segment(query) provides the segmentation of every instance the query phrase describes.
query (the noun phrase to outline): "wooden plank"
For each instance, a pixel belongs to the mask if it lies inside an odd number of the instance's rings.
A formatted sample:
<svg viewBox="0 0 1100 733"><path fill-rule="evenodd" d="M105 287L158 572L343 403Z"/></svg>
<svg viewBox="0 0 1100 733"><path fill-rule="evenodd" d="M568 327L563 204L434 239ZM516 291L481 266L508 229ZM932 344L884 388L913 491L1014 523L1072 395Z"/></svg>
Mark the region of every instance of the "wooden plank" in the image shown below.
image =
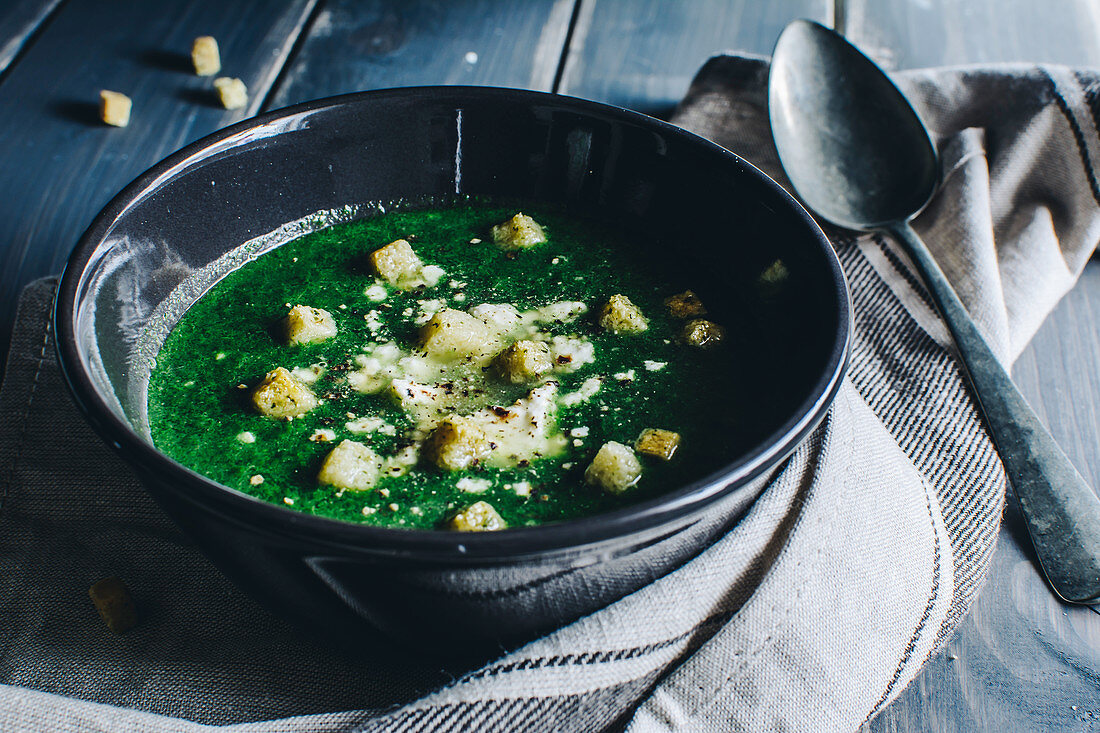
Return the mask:
<svg viewBox="0 0 1100 733"><path fill-rule="evenodd" d="M889 69L929 67L943 65L1021 61L1095 66L1100 65L1100 5L1092 0L1059 0L1053 3L1030 0L848 0L843 4L845 34L877 61Z"/></svg>
<svg viewBox="0 0 1100 733"><path fill-rule="evenodd" d="M781 3L748 0L700 0L670 3L659 0L582 0L558 92L597 100L665 117L685 93L693 76L709 56L729 50L769 55L782 28L792 19L803 17L825 22L830 18L831 4L828 0L791 0Z"/></svg>
<svg viewBox="0 0 1100 733"><path fill-rule="evenodd" d="M317 0L245 0L233 3L196 3L189 0L116 0L107 4L93 0L69 0L0 84L0 168L8 173L0 179L0 356L6 356L16 297L21 287L31 279L59 271L67 254L96 212L137 174L186 143L256 112ZM194 36L212 34L220 39L224 74L241 77L253 93L249 108L231 113L218 106L210 78L196 77L190 70L189 49ZM109 128L96 120L99 89L110 88L130 95L134 101L133 118L128 128Z"/></svg>
<svg viewBox="0 0 1100 733"><path fill-rule="evenodd" d="M0 77L9 66L43 23L58 6L62 0L9 0L0 10Z"/></svg>
<svg viewBox="0 0 1100 733"><path fill-rule="evenodd" d="M482 0L459 3L420 0L398 2L391 0L334 0L325 4L271 99L268 107L279 107L323 96L379 88L432 84L464 84L505 86L550 91L565 40L575 0L529 0L518 4Z"/></svg>

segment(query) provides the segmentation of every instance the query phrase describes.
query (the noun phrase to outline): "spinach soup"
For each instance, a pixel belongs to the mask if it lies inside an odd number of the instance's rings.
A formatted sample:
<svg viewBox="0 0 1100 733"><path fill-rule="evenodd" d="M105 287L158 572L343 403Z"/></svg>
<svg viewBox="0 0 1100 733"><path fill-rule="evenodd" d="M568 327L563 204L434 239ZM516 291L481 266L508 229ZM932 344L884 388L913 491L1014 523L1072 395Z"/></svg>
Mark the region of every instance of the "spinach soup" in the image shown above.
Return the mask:
<svg viewBox="0 0 1100 733"><path fill-rule="evenodd" d="M148 389L153 442L167 455L222 484L295 510L366 524L419 529L493 530L587 516L649 498L715 471L743 449L747 380L740 376L745 329L714 313L692 289L707 275L676 267L677 252L614 227L550 209L472 204L437 209L399 210L305 235L256 258L224 277L184 314L159 352Z"/></svg>

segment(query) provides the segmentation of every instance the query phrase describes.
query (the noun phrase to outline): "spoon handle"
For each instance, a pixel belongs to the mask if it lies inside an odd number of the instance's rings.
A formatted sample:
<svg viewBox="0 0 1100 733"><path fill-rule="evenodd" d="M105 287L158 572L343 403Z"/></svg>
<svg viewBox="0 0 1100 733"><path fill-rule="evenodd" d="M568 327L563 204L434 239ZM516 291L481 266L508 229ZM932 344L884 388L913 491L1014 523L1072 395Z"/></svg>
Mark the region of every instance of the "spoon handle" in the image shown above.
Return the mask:
<svg viewBox="0 0 1100 733"><path fill-rule="evenodd" d="M889 231L900 241L921 274L953 337L984 416L987 428L1016 494L1037 556L1051 587L1061 599L1075 603L1091 603L1100 598L1100 500L1049 434L991 350L936 262L907 221L891 226Z"/></svg>

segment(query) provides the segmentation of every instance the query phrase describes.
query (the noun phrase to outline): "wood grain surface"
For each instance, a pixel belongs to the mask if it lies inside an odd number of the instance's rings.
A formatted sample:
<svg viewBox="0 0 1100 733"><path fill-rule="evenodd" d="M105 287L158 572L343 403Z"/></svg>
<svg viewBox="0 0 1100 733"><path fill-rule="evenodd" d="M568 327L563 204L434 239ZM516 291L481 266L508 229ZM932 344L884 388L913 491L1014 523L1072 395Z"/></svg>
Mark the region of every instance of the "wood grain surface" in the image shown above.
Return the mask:
<svg viewBox="0 0 1100 733"><path fill-rule="evenodd" d="M405 2L330 0L322 8L269 103L274 108L323 96L380 88L434 84L460 84L505 86L550 91L563 49L574 4L573 0L529 0L519 3L503 3L492 0L475 0L459 3L436 0L412 0Z"/></svg>
<svg viewBox="0 0 1100 733"><path fill-rule="evenodd" d="M801 17L825 22L829 21L831 4L826 0L787 0L783 2L759 2L755 0L694 0L690 2L666 2L662 0L581 0L559 92L600 101L660 116L667 116L686 91L691 80L707 58L728 49L769 55L781 29L791 20Z"/></svg>
<svg viewBox="0 0 1100 733"><path fill-rule="evenodd" d="M7 0L0 8L0 77L29 41L60 4L62 0Z"/></svg>

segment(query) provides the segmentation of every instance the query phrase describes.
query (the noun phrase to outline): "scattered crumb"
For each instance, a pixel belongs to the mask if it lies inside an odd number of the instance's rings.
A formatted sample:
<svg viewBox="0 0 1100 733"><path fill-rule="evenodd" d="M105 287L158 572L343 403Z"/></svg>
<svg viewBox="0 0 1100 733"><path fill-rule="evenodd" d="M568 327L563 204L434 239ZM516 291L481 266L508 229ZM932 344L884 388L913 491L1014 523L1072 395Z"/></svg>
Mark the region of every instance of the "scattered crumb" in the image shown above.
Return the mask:
<svg viewBox="0 0 1100 733"><path fill-rule="evenodd" d="M465 54L464 59L466 63L472 65L477 63L479 58L478 54L474 51L470 51Z"/></svg>
<svg viewBox="0 0 1100 733"><path fill-rule="evenodd" d="M479 238L473 238L470 240L470 244L479 244L483 241Z"/></svg>
<svg viewBox="0 0 1100 733"><path fill-rule="evenodd" d="M240 79L228 77L219 77L214 81L214 85L223 106L228 110L232 110L244 108L247 104L248 100L247 87Z"/></svg>
<svg viewBox="0 0 1100 733"><path fill-rule="evenodd" d="M288 505L294 505L295 502L293 498L289 497L283 497L283 502Z"/></svg>
<svg viewBox="0 0 1100 733"><path fill-rule="evenodd" d="M138 620L136 609L131 593L123 581L116 577L107 577L90 586L88 594L100 616L111 631L117 634L123 633L136 625Z"/></svg>
<svg viewBox="0 0 1100 733"><path fill-rule="evenodd" d="M132 102L129 97L121 93L108 90L100 90L100 118L106 124L117 127L126 127L131 119Z"/></svg>
<svg viewBox="0 0 1100 733"><path fill-rule="evenodd" d="M254 443L256 440L254 434L248 431L244 431L237 435L237 440L243 443Z"/></svg>
<svg viewBox="0 0 1100 733"><path fill-rule="evenodd" d="M399 510L399 505L395 503L391 503L389 504L388 505L388 509L395 512Z"/></svg>
<svg viewBox="0 0 1100 733"><path fill-rule="evenodd" d="M645 360L644 363L645 368L650 371L659 371L663 369L667 366L667 362L662 362L647 360Z"/></svg>
<svg viewBox="0 0 1100 733"><path fill-rule="evenodd" d="M337 434L333 430L325 428L314 430L314 433L309 437L309 441L314 442L330 442L334 440Z"/></svg>
<svg viewBox="0 0 1100 733"><path fill-rule="evenodd" d="M391 491L387 488L383 488L379 490L380 495L385 498L389 498Z"/></svg>
<svg viewBox="0 0 1100 733"><path fill-rule="evenodd" d="M250 477L250 484L254 486L258 486L264 483L264 478L261 474L257 474Z"/></svg>
<svg viewBox="0 0 1100 733"><path fill-rule="evenodd" d="M191 52L192 61L196 74L200 76L211 76L221 71L220 53L216 39L211 36L201 36L194 39Z"/></svg>
<svg viewBox="0 0 1100 733"><path fill-rule="evenodd" d="M376 513L377 509L373 507L368 506L364 506L360 512L365 516L369 516Z"/></svg>
<svg viewBox="0 0 1100 733"><path fill-rule="evenodd" d="M223 352L218 352L215 356L215 360L219 360L217 361L223 360L226 356L227 355Z"/></svg>

